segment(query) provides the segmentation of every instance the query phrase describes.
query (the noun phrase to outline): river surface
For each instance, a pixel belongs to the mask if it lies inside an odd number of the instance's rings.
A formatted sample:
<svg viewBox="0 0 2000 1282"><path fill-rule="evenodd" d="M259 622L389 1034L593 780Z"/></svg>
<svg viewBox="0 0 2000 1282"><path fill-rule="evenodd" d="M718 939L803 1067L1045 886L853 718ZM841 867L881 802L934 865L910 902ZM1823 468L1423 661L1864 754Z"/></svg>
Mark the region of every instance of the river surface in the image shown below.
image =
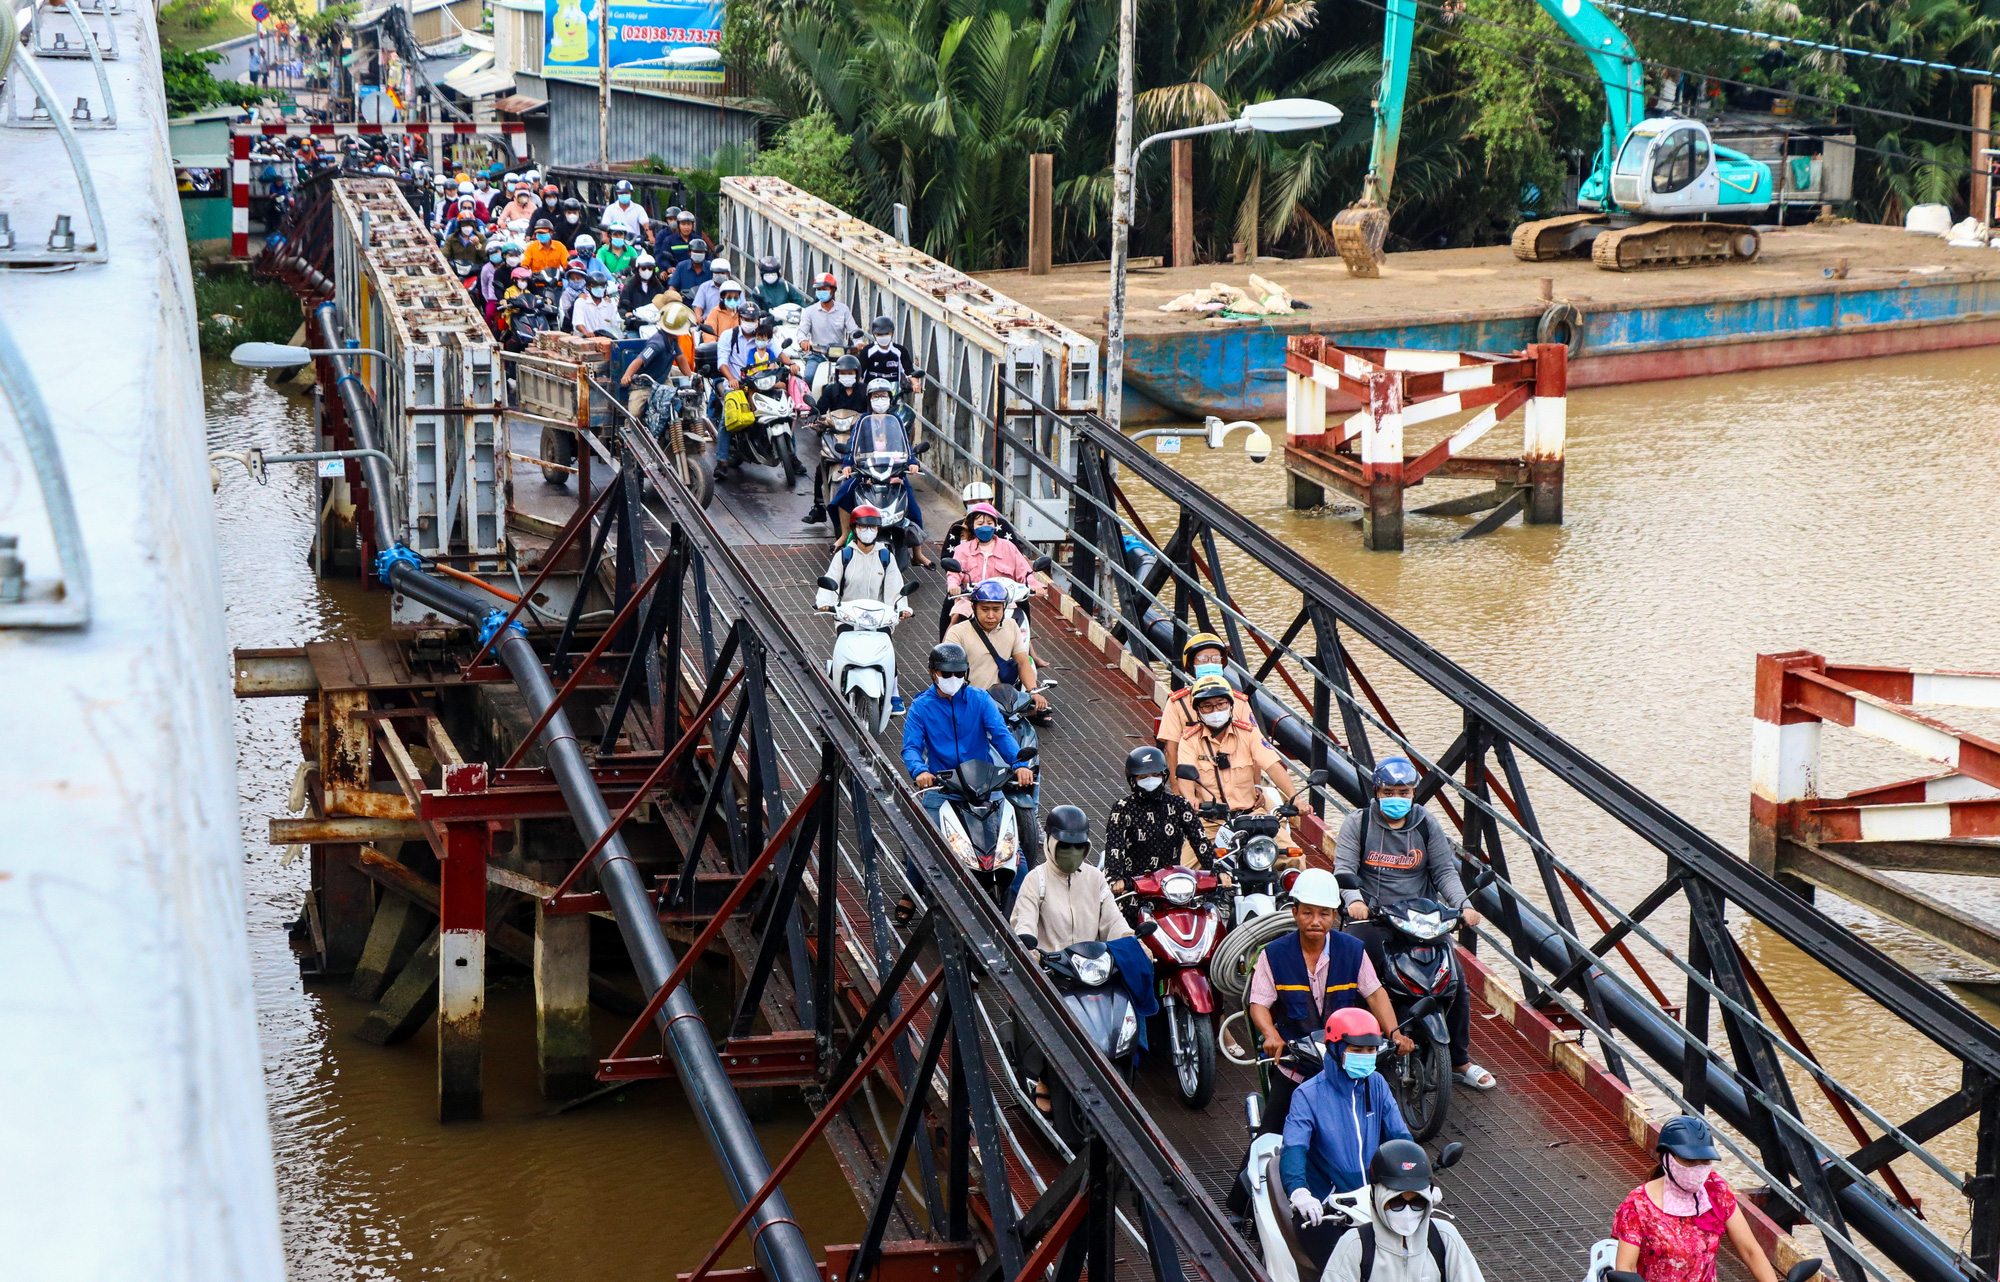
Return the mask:
<svg viewBox="0 0 2000 1282"><path fill-rule="evenodd" d="M1196 449L1175 463L1619 773L1740 851L1747 821L1752 659L1760 652L1810 648L1842 662L2000 671L2000 642L1981 604L2000 584L2000 536L1991 505L2000 488L2000 358L1974 351L1579 392L1570 399L1566 524L1453 542L1470 520L1411 517L1404 554L1364 553L1352 522L1286 510L1281 468ZM730 1215L729 1201L677 1089L659 1082L552 1119L535 1090L530 993L517 983L489 995L485 1123L442 1127L434 1119L435 1049L427 1034L385 1051L348 1035L364 1012L339 986L302 984L283 927L299 915L306 870L264 842L265 818L282 811L298 759L296 699L239 704L238 725L250 923L287 1242L293 1278L533 1278L545 1282L691 1269ZM273 646L382 628L382 599L310 578L311 493L300 466L259 487L228 473L218 503L231 636L237 646ZM1738 924L1736 933L1814 1049L1871 1103L1900 1118L1958 1087L1955 1063L1760 926ZM1618 903L1632 905L1661 878L1659 855L1530 766L1528 782L1555 850ZM226 367L209 367L209 418L217 446L309 446L308 404ZM822 1144L786 1186L809 1240L817 1245L859 1237L860 1212ZM1445 705L1364 649L1359 661L1421 749L1439 752L1457 728ZM1991 978L1952 953L1825 895L1826 909L1924 975L1950 979ZM1924 764L1830 729L1823 792L1930 773ZM1295 595L1224 553L1233 588L1249 614L1281 630L1298 607ZM1906 1160L1897 1165L1953 1241L1964 1231L1963 1202ZM1924 889L1994 920L2000 909L1992 884L1926 877ZM1963 1125L1934 1145L1957 1170L1971 1165L1972 1129ZM774 1157L796 1136L803 1118L782 1116L761 1129ZM1801 1077L1794 1080L1817 1127L1833 1135L1839 1125ZM1642 958L1676 1001L1685 986L1663 961ZM1141 490L1132 497L1157 530L1166 505ZM1663 911L1660 932L1678 949L1685 920ZM1412 506L1473 487L1426 486ZM1945 720L1991 730L1976 717L1940 709Z"/></svg>

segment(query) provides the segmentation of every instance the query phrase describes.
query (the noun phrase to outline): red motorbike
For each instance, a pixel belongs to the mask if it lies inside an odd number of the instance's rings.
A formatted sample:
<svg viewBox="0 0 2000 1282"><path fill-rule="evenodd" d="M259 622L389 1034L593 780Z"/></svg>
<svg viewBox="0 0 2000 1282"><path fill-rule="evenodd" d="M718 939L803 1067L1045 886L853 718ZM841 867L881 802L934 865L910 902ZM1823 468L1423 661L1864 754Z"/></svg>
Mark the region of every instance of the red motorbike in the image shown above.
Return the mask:
<svg viewBox="0 0 2000 1282"><path fill-rule="evenodd" d="M1161 1010L1168 1033L1169 1048L1181 1101L1190 1109L1201 1109L1213 1098L1217 1084L1215 1000L1206 969L1224 929L1225 909L1219 900L1223 892L1219 878L1213 873L1181 867L1166 867L1133 880L1139 923L1154 922L1158 928L1146 942L1153 956Z"/></svg>

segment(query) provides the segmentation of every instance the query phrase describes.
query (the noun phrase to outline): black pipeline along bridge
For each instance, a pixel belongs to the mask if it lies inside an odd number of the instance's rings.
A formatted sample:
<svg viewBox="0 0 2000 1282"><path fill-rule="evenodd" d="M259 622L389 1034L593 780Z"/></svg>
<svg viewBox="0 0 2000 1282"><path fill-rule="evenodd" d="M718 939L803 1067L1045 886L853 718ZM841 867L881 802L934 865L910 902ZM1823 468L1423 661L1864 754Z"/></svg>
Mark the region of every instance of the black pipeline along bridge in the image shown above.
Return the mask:
<svg viewBox="0 0 2000 1282"><path fill-rule="evenodd" d="M517 485L515 542L534 553L507 583L475 558L397 554L396 481L376 459L353 465L367 569L462 632L238 656L243 693L307 695L308 816L273 822L274 839L312 844L316 881L302 950L379 998L374 1035L392 1041L438 1011L441 1110L476 1116L485 956L532 957L550 1093L562 1065L605 1083L678 1077L702 1121L766 1280L823 1276L782 1195L797 1150L772 1163L751 1132L741 1090L798 1086L816 1113L802 1145L826 1138L868 1209L862 1242L824 1248L826 1272L1022 1279L1059 1260L1109 1278L1123 1240L1160 1276L1262 1277L1259 1261L1214 1204L1243 1154L1235 1104L1187 1114L1142 1070L1136 1092L1109 1069L927 823L892 754L854 723L821 676L828 637L802 607L825 553L796 522L805 502L752 475L703 512L609 390L610 420L580 434L574 491ZM1522 1002L1485 971L1478 1054L1505 1069L1501 1093L1455 1102L1454 1124L1476 1151L1447 1192L1495 1278L1570 1276L1633 1180L1644 1115L1617 1077L1718 1118L1776 1225L1815 1224L1841 1277L1993 1278L2000 1033L1666 810L1093 416L1052 412L1003 377L977 433L929 430L942 470L1060 503L1061 617L1037 618L1037 647L1064 678L1062 724L1043 737L1045 805L1073 799L1102 823L1126 748L1145 739L1180 639L1195 628L1224 632L1271 737L1304 771L1325 765L1336 781L1301 827L1317 846L1384 744L1411 754L1471 860L1496 870L1482 939L1514 972ZM1730 906L1799 945L1892 1018L1942 1046L1965 1067L1962 1089L1899 1123L1820 1068L1725 925ZM1606 898L1544 838L1526 780L1531 767L1662 852L1664 882L1630 910ZM1026 1107L1002 1048L1031 1042L1088 1112L1093 1133L1072 1151ZM1439 752L1412 744L1362 668L1384 657L1451 704L1459 730ZM368 450L397 429L337 356L317 368L329 444ZM1927 1223L1890 1162L1964 1197L1964 1243ZM1271 575L1300 600L1290 622L1241 612L1224 581ZM267 266L317 305L328 258L295 231L287 259ZM1923 1146L1942 1129L1978 1117L1977 1169L1955 1172ZM1829 1141L1802 1118L1793 1079L1825 1095L1853 1142ZM608 1058L587 1042L590 1003L638 1018ZM711 952L732 961L728 1008L694 999L694 974ZM934 384L919 408L924 425L973 417L975 407ZM355 337L353 321L325 303L312 312L324 348ZM920 670L927 631L914 620L897 637L905 672ZM595 914L616 921L620 958L573 928ZM1175 525L1157 538L1130 499L1137 486ZM1686 994L1672 1003L1640 957L1681 972ZM885 905L907 892L921 909L909 928L892 924ZM1672 908L1687 922L1685 955L1660 936ZM516 421L513 448L532 454L541 426ZM1603 1067L1584 1062L1575 1039L1594 1036Z"/></svg>

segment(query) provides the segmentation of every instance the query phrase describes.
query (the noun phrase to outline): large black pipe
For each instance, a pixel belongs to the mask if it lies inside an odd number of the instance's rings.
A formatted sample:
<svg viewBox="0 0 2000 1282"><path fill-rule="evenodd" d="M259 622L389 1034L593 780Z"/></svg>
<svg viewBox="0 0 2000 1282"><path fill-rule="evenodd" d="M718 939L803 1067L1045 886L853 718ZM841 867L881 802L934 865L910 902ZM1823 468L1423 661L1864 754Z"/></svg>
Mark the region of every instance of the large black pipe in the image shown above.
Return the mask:
<svg viewBox="0 0 2000 1282"><path fill-rule="evenodd" d="M702 1022L687 984L672 994L656 1018L680 1079L739 1207L769 1179L770 1166ZM621 839L614 834L595 857L594 866L641 983L651 993L665 983L676 966L676 955L661 929L651 896ZM393 491L386 464L376 458L362 459L372 495L380 571L391 587L469 626L479 627L500 614L482 600L424 574L412 554L393 555L399 545L389 513ZM548 765L587 849L610 827L611 815L564 712L557 711L540 736ZM819 1268L780 1188L767 1197L753 1217L752 1236L768 1277L785 1282L819 1282ZM554 703L556 692L540 659L522 633L511 627L494 651L513 676L524 702L538 716ZM369 408L341 357L333 357L336 381L357 447L378 449ZM334 304L327 302L316 313L324 348L343 347Z"/></svg>
<svg viewBox="0 0 2000 1282"><path fill-rule="evenodd" d="M1247 691L1252 710L1263 730L1281 752L1300 762L1312 762L1315 738L1311 723L1286 706L1261 685ZM1175 619L1156 604L1148 604L1142 612L1141 623L1147 644L1171 662L1178 660ZM1329 748L1326 765L1330 775L1329 785L1353 805L1363 804L1364 790L1352 760L1336 748ZM1127 545L1126 556L1128 571L1137 579L1144 581L1158 554L1148 547L1142 551ZM1232 667L1226 676L1241 691L1249 684L1245 673Z"/></svg>
<svg viewBox="0 0 2000 1282"><path fill-rule="evenodd" d="M1896 1213L1886 1195L1870 1181L1843 1187L1835 1197L1851 1231L1874 1246L1917 1282L1976 1282L1978 1274L1965 1272L1948 1250ZM1618 977L1600 968L1591 971L1610 1026L1636 1050L1676 1077L1686 1042L1681 1026ZM1707 1103L1713 1112L1742 1134L1752 1134L1750 1103L1743 1089L1731 1075L1712 1062L1707 1067ZM1533 960L1560 974L1571 962L1565 941L1546 917L1522 904L1521 924L1527 948L1524 960ZM1473 896L1483 915L1496 924L1506 920L1501 893L1490 885Z"/></svg>

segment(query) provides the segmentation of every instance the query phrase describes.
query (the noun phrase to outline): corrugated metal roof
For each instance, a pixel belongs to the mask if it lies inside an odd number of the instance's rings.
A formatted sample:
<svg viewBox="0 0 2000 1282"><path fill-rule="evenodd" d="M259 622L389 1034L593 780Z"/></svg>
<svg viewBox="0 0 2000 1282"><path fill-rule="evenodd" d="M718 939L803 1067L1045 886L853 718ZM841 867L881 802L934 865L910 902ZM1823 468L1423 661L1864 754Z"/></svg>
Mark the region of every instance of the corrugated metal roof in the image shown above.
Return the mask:
<svg viewBox="0 0 2000 1282"><path fill-rule="evenodd" d="M609 115L609 158L612 162L644 159L656 155L670 165L692 166L708 158L727 143L755 144L757 136L757 114L732 107L614 89ZM546 81L549 103L549 141L545 161L559 165L594 165L599 158L597 88L553 79Z"/></svg>

